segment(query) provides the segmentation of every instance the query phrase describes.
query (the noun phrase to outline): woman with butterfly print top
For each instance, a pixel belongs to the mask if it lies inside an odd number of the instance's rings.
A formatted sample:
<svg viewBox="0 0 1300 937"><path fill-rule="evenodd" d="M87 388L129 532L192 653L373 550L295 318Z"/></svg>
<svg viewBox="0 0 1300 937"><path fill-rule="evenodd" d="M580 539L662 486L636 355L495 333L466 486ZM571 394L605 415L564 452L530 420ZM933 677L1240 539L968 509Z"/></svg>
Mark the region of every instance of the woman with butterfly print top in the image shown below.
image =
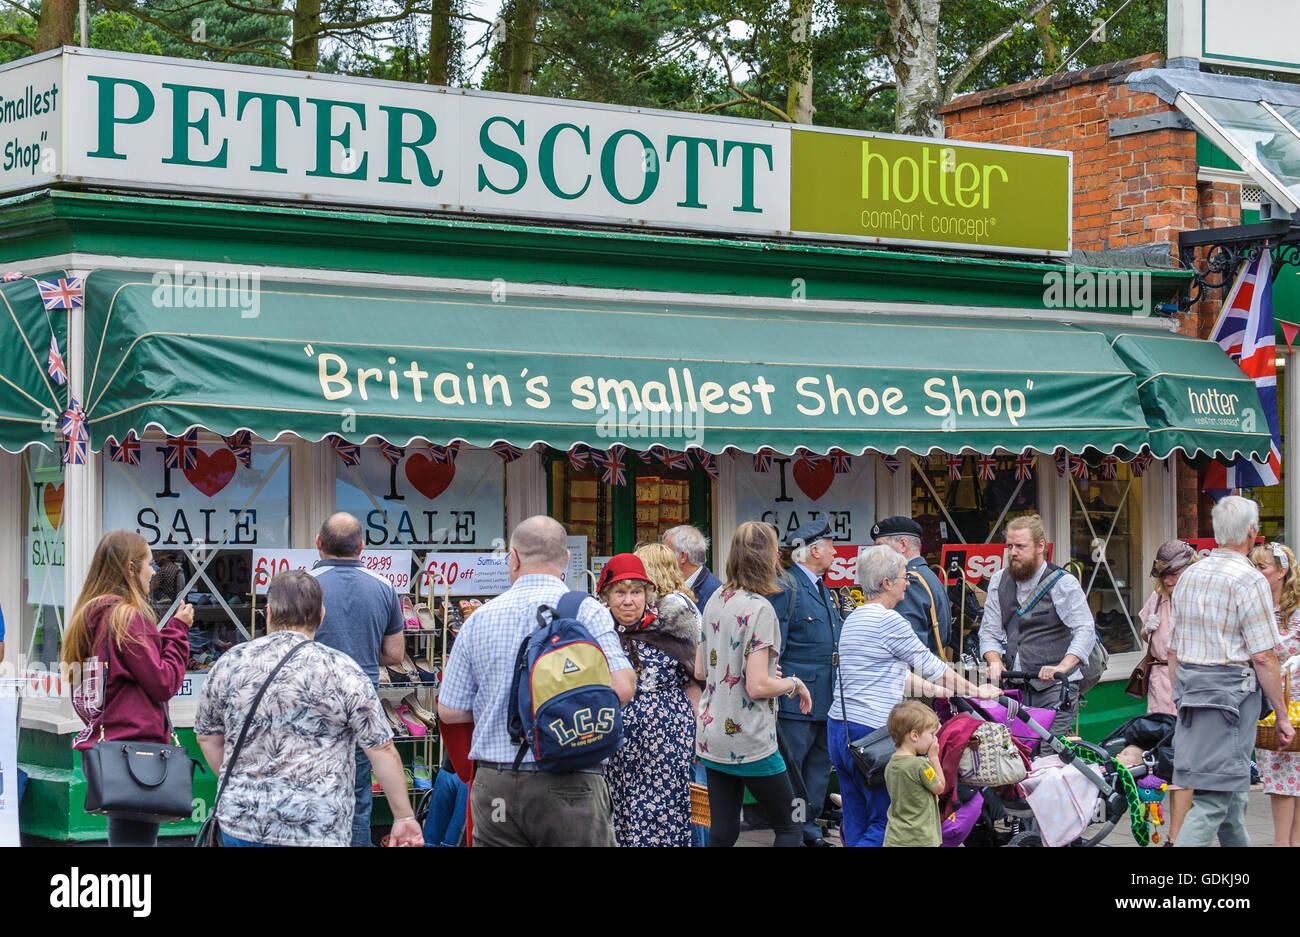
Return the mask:
<svg viewBox="0 0 1300 937"><path fill-rule="evenodd" d="M635 696L623 709L623 745L607 764L606 777L610 792L615 839L620 846L691 846L689 787L695 719L685 688L691 683L699 625L693 604L681 596L691 613L685 617L656 604L657 587L637 554L618 554L605 564L596 589L600 599L610 610L624 650L638 675Z"/></svg>
<svg viewBox="0 0 1300 937"><path fill-rule="evenodd" d="M706 769L711 814L710 847L732 846L738 837L743 789L749 788L777 834L774 845L796 847L802 844L801 826L806 809L800 810L777 744L775 697L798 695L802 713L810 712L813 700L807 686L796 676L783 677L777 664L781 641L776 613L766 596L775 593L780 569L775 529L764 523L748 522L739 526L731 543L724 582L705 607L694 676L706 682L696 726L696 751Z"/></svg>

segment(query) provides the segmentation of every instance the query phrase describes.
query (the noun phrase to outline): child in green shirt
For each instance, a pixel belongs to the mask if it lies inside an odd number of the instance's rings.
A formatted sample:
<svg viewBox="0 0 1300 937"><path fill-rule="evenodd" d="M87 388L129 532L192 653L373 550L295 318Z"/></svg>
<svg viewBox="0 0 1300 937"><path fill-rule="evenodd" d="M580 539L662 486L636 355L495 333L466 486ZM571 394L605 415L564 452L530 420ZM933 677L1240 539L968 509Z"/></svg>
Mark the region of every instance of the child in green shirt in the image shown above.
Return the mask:
<svg viewBox="0 0 1300 937"><path fill-rule="evenodd" d="M908 846L937 847L941 845L941 829L937 798L946 786L940 763L936 733L941 723L933 710L915 701L903 701L890 711L886 726L897 750L884 771L885 781L890 800L884 846L889 847Z"/></svg>

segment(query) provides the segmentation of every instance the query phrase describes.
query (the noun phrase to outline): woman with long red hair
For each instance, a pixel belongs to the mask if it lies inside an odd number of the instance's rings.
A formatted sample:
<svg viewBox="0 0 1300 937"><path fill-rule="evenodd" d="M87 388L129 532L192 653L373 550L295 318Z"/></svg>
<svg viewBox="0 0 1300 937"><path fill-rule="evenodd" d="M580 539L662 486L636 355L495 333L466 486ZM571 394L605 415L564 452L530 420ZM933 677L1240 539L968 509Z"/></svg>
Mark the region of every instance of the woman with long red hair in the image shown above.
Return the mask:
<svg viewBox="0 0 1300 937"><path fill-rule="evenodd" d="M85 583L66 627L60 660L73 674L73 705L86 727L73 741L73 747L84 752L101 739L166 743L170 730L168 703L181 687L189 654L188 630L193 625L193 606L184 603L160 631L148 598L154 568L148 543L136 533L117 529L104 535L97 545ZM108 815L108 845L156 846L159 825Z"/></svg>

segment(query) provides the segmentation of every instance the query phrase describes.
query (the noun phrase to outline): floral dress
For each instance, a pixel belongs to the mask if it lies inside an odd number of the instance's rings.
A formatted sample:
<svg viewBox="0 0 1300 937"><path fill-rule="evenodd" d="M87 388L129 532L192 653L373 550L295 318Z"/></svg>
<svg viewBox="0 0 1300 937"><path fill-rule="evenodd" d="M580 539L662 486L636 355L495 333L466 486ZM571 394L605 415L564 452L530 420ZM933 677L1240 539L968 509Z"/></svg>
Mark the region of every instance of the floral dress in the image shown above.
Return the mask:
<svg viewBox="0 0 1300 937"><path fill-rule="evenodd" d="M614 833L620 846L691 846L689 785L691 781L696 719L683 688L692 680L687 668L667 653L642 642L635 643L641 666L635 698L622 710L624 744L606 766L606 775L612 800Z"/></svg>
<svg viewBox="0 0 1300 937"><path fill-rule="evenodd" d="M1288 796L1300 796L1300 753L1271 751L1256 749L1256 761L1265 793ZM1284 629L1280 628L1281 640L1275 649L1278 655L1284 677L1290 664L1292 675L1292 695L1300 692L1296 685L1296 669L1300 664L1300 609L1291 615Z"/></svg>

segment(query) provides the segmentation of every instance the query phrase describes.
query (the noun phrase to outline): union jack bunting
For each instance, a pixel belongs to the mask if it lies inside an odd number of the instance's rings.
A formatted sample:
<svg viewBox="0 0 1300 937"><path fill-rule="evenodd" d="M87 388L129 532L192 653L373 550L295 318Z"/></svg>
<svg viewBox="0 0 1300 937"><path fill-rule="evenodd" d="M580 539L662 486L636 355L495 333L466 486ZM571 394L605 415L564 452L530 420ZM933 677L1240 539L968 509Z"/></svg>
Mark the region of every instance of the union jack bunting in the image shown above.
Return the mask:
<svg viewBox="0 0 1300 937"><path fill-rule="evenodd" d="M653 446L651 448L637 451L638 457L642 464L647 465L651 464L657 456L661 447Z"/></svg>
<svg viewBox="0 0 1300 937"><path fill-rule="evenodd" d="M1087 480L1090 476L1088 463L1081 457L1069 456L1069 471L1076 479L1083 480Z"/></svg>
<svg viewBox="0 0 1300 937"><path fill-rule="evenodd" d="M1117 476L1118 459L1113 456L1107 456L1103 458L1101 465L1101 478L1104 480L1114 480Z"/></svg>
<svg viewBox="0 0 1300 937"><path fill-rule="evenodd" d="M184 436L176 437L166 437L163 454L166 468L195 469L197 465L197 452L198 448L197 429L191 429Z"/></svg>
<svg viewBox="0 0 1300 937"><path fill-rule="evenodd" d="M360 465L361 457L361 446L347 441L340 436L331 434L325 438L339 457L345 466L354 467Z"/></svg>
<svg viewBox="0 0 1300 937"><path fill-rule="evenodd" d="M760 473L766 473L771 471L773 464L773 460L774 450L768 447L762 447L753 455L753 461L754 471Z"/></svg>
<svg viewBox="0 0 1300 937"><path fill-rule="evenodd" d="M673 450L660 447L659 457L663 465L670 470L686 471L690 469L690 460L688 455L684 451L678 450Z"/></svg>
<svg viewBox="0 0 1300 937"><path fill-rule="evenodd" d="M1150 452L1146 452L1137 456L1131 464L1131 470L1134 477L1142 477L1154 460L1154 456Z"/></svg>
<svg viewBox="0 0 1300 937"><path fill-rule="evenodd" d="M110 439L107 445L109 461L135 466L140 465L140 453L141 447L140 442L134 430L130 430L127 435L125 441L119 445Z"/></svg>
<svg viewBox="0 0 1300 937"><path fill-rule="evenodd" d="M698 448L695 448L694 453L695 457L700 466L704 469L711 479L715 481L719 479L719 471L715 455Z"/></svg>
<svg viewBox="0 0 1300 937"><path fill-rule="evenodd" d="M47 359L47 372L57 385L61 386L69 381L64 360L59 349L56 336L51 332L51 341Z"/></svg>
<svg viewBox="0 0 1300 937"><path fill-rule="evenodd" d="M851 473L852 469L852 457L846 452L840 449L833 449L827 454L832 463L835 474L844 474Z"/></svg>
<svg viewBox="0 0 1300 937"><path fill-rule="evenodd" d="M63 415L61 430L65 438L63 444L62 461L64 465L84 465L87 457L87 446L89 435L86 423L86 415L75 395L70 395L68 408Z"/></svg>
<svg viewBox="0 0 1300 937"><path fill-rule="evenodd" d="M454 442L446 446L441 446L430 444L428 446L429 456L435 464L454 464L459 450L460 442Z"/></svg>
<svg viewBox="0 0 1300 937"><path fill-rule="evenodd" d="M84 297L83 282L81 278L69 278L46 281L36 281L38 290L40 294L46 310L81 308L84 304Z"/></svg>
<svg viewBox="0 0 1300 937"><path fill-rule="evenodd" d="M1068 463L1069 457L1064 449L1057 449L1054 454L1054 460L1058 477L1064 477L1068 469Z"/></svg>
<svg viewBox="0 0 1300 937"><path fill-rule="evenodd" d="M626 485L627 479L623 460L626 448L618 443L604 451L594 450L591 457L594 464L602 470L601 480L607 484L618 486Z"/></svg>
<svg viewBox="0 0 1300 937"><path fill-rule="evenodd" d="M524 450L503 441L493 444L490 448L506 463L510 463L522 457ZM402 450L398 449L398 454L397 459L400 459ZM393 464L397 464L397 460L389 459Z"/></svg>
<svg viewBox="0 0 1300 937"><path fill-rule="evenodd" d="M571 470L575 472L582 472L587 468L589 459L591 458L591 451L588 447L580 445L576 445L568 451L568 461Z"/></svg>
<svg viewBox="0 0 1300 937"><path fill-rule="evenodd" d="M11 272L3 274L2 282L11 282L23 279L25 275L20 272Z"/></svg>
<svg viewBox="0 0 1300 937"><path fill-rule="evenodd" d="M394 466L399 464L405 453L405 448L393 445L385 441L380 441L379 450L384 459Z"/></svg>
<svg viewBox="0 0 1300 937"><path fill-rule="evenodd" d="M251 468L251 431L243 430L229 436L221 437L238 461L246 467Z"/></svg>
<svg viewBox="0 0 1300 937"><path fill-rule="evenodd" d="M1015 458L1015 477L1017 481L1027 481L1032 480L1032 476L1034 463L1034 456L1027 452L1023 452Z"/></svg>
<svg viewBox="0 0 1300 937"><path fill-rule="evenodd" d="M960 480L963 476L963 472L964 456L957 454L949 454L946 458L949 478L952 480Z"/></svg>
<svg viewBox="0 0 1300 937"><path fill-rule="evenodd" d="M901 461L897 456L891 455L882 455L881 458L884 464L889 471L891 475L895 474L901 465Z"/></svg>
<svg viewBox="0 0 1300 937"><path fill-rule="evenodd" d="M989 454L987 455L980 455L977 460L978 470L978 478L983 481L991 481L995 479L998 458L994 455Z"/></svg>

